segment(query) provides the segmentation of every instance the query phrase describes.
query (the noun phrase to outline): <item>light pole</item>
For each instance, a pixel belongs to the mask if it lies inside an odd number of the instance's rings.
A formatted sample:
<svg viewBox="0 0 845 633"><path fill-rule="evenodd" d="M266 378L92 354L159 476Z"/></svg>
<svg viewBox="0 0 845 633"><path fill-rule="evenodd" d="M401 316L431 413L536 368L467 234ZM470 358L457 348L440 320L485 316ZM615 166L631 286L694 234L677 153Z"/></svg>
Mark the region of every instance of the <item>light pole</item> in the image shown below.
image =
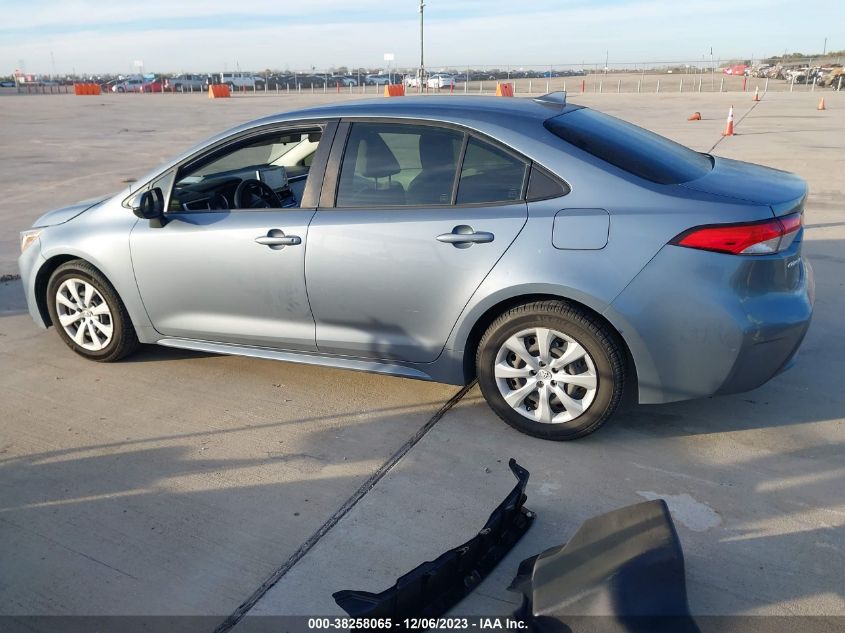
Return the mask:
<svg viewBox="0 0 845 633"><path fill-rule="evenodd" d="M710 53L711 75L711 92L715 91L714 90L715 74L715 68L713 62L713 50L711 45L710 49Z"/></svg>
<svg viewBox="0 0 845 633"><path fill-rule="evenodd" d="M420 0L420 5L419 9L420 17L420 65L418 73L419 81L419 89L422 90L422 85L424 74L424 11L425 5L424 0Z"/></svg>

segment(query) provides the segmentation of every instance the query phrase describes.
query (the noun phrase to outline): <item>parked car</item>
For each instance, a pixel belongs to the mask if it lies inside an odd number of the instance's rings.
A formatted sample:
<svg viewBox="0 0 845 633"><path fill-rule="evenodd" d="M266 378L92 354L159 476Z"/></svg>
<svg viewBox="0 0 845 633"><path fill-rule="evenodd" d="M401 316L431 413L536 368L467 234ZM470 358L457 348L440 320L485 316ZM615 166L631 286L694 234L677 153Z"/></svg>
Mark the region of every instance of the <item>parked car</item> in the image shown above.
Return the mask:
<svg viewBox="0 0 845 633"><path fill-rule="evenodd" d="M105 85L110 87L110 91L121 93L127 92L138 93L162 92L163 88L163 81L159 78L149 77L134 77L116 81L113 83L109 82Z"/></svg>
<svg viewBox="0 0 845 633"><path fill-rule="evenodd" d="M313 88L322 90L330 85L329 82L329 78L325 75L299 75L296 80L301 88Z"/></svg>
<svg viewBox="0 0 845 633"><path fill-rule="evenodd" d="M391 79L388 75L372 74L366 76L366 85L386 85L390 83Z"/></svg>
<svg viewBox="0 0 845 633"><path fill-rule="evenodd" d="M806 66L801 68L794 68L790 69L785 72L785 79L788 81L800 84L806 84L810 75L810 69Z"/></svg>
<svg viewBox="0 0 845 633"><path fill-rule="evenodd" d="M456 84L454 77L450 75L442 74L436 74L429 77L426 83L428 88L436 89L440 89L454 87Z"/></svg>
<svg viewBox="0 0 845 633"><path fill-rule="evenodd" d="M139 92L146 93L159 93L163 92L164 88L164 80L160 78L153 78L155 79L145 80L141 86Z"/></svg>
<svg viewBox="0 0 845 633"><path fill-rule="evenodd" d="M249 72L225 72L220 74L220 83L228 85L232 89L241 89L245 88L252 89L264 89L265 84L265 80L261 77Z"/></svg>
<svg viewBox="0 0 845 633"><path fill-rule="evenodd" d="M124 81L120 79L112 79L107 81L100 83L101 91L104 92L117 92L114 88L116 85Z"/></svg>
<svg viewBox="0 0 845 633"><path fill-rule="evenodd" d="M9 80L3 80L5 81L0 81L0 87L8 88L11 87L16 87L16 85L15 81Z"/></svg>
<svg viewBox="0 0 845 633"><path fill-rule="evenodd" d="M358 86L358 82L357 78L352 76L346 75L337 75L329 78L329 84L333 86L339 83L341 87Z"/></svg>
<svg viewBox="0 0 845 633"><path fill-rule="evenodd" d="M203 91L207 86L208 77L206 75L188 74L180 74L173 77L164 79L164 89L168 91L177 92L184 92Z"/></svg>
<svg viewBox="0 0 845 633"><path fill-rule="evenodd" d="M791 364L809 325L814 297L812 268L802 255L805 181L786 172L698 152L598 111L566 103L563 92L532 100L473 97L419 97L330 105L263 118L212 138L111 197L50 212L21 234L20 272L30 314L41 327L54 325L61 340L82 357L106 363L130 355L140 343L382 373L462 385L477 378L484 398L503 420L524 433L564 441L592 433L614 413L627 388L640 403L659 403L754 389Z"/></svg>
<svg viewBox="0 0 845 633"><path fill-rule="evenodd" d="M425 85L428 80L429 75L427 73L423 75L422 80L420 79L419 73L406 75L403 82L407 88L420 88L421 85Z"/></svg>
<svg viewBox="0 0 845 633"><path fill-rule="evenodd" d="M111 88L112 92L122 93L127 92L141 92L146 80L140 77L133 78L128 78L114 84Z"/></svg>
<svg viewBox="0 0 845 633"><path fill-rule="evenodd" d="M826 69L824 73L820 75L818 83L819 87L833 87L838 89L841 84L845 84L845 69L841 66L837 66Z"/></svg>
<svg viewBox="0 0 845 633"><path fill-rule="evenodd" d="M295 76L292 74L287 75L278 74L274 75L271 75L266 78L266 85L269 90L284 90L289 88L292 90L296 88Z"/></svg>

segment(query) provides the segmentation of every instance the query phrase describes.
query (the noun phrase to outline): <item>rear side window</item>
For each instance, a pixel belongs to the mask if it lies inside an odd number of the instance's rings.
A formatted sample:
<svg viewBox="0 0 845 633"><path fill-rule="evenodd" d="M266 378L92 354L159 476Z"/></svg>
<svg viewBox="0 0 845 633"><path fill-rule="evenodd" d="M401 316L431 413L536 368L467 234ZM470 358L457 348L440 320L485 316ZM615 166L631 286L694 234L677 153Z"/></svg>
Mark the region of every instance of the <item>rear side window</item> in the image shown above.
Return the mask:
<svg viewBox="0 0 845 633"><path fill-rule="evenodd" d="M475 138L470 138L467 144L459 181L456 204L466 204L517 201L523 199L523 194L528 166L525 162L498 148Z"/></svg>
<svg viewBox="0 0 845 633"><path fill-rule="evenodd" d="M586 108L579 108L544 121L544 126L557 136L582 150L632 174L659 184L677 184L691 181L706 175L712 168L712 161L709 157L659 135L611 116Z"/></svg>
<svg viewBox="0 0 845 633"><path fill-rule="evenodd" d="M344 153L337 193L336 206L341 207L394 206L450 205L463 138L463 133L438 127L400 124L353 123Z"/></svg>

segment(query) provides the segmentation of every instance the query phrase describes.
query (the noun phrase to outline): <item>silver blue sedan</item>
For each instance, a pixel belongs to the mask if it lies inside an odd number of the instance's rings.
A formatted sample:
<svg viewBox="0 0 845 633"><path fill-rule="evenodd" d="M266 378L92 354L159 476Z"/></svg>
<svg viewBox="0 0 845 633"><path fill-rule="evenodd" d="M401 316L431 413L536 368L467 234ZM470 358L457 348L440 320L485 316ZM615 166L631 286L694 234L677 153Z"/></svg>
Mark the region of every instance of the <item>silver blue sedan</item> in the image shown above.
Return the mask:
<svg viewBox="0 0 845 633"><path fill-rule="evenodd" d="M562 93L536 99L429 97L374 100L290 112L248 123L204 142L112 197L47 213L22 235L20 265L31 316L42 328L52 325L71 350L94 361L115 361L135 351L141 343L375 372L462 385L477 378L487 402L502 419L525 434L565 441L592 433L613 414L626 392L641 403L659 403L754 389L791 364L810 323L813 301L813 272L801 253L806 184L789 173L700 153L600 112L567 103Z"/></svg>

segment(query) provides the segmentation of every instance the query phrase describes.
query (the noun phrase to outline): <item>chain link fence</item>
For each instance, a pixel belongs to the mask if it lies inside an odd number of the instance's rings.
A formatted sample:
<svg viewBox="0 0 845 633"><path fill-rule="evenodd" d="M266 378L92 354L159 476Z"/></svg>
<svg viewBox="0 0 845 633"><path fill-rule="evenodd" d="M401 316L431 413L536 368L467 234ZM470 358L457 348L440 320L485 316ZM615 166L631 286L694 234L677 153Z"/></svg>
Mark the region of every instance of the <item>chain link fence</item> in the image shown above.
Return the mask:
<svg viewBox="0 0 845 633"><path fill-rule="evenodd" d="M841 90L845 82L840 58L808 59L776 64L747 64L715 60L712 65L707 61L636 62L606 65L580 63L537 65L448 65L429 67L422 82L416 81L416 68L385 69L333 67L322 70L266 71L258 73L236 73L251 76L250 80L231 86L235 96L246 93L259 94L325 93L372 95L383 93L385 83L405 83L407 93L494 94L499 83L511 83L515 95L538 95L561 90L574 94L601 93L661 93L810 92L823 89ZM19 84L11 91L20 93L57 94L73 93L72 78L51 79L47 81ZM173 75L157 75L160 87L145 91L164 94L177 93L185 94L205 92L210 81L220 81L219 74L201 76L208 78L205 84L174 81L175 87L167 86ZM111 94L116 80L109 77L89 78L102 85L104 94ZM441 76L447 77L442 82L436 79Z"/></svg>

